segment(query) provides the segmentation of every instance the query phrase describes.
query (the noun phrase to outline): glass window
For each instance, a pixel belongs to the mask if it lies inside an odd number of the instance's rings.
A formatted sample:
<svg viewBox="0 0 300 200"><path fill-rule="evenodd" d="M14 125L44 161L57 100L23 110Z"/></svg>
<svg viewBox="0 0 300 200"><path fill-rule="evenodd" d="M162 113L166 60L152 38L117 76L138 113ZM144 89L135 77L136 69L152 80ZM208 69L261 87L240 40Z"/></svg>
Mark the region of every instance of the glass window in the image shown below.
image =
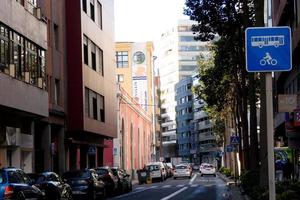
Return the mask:
<svg viewBox="0 0 300 200"><path fill-rule="evenodd" d="M105 105L104 96L100 95L100 120L101 122L105 122Z"/></svg>
<svg viewBox="0 0 300 200"><path fill-rule="evenodd" d="M97 22L101 29L102 29L102 5L98 0L97 2L97 8L98 22Z"/></svg>
<svg viewBox="0 0 300 200"><path fill-rule="evenodd" d="M128 52L126 51L117 51L116 54L116 60L117 68L121 68L128 67Z"/></svg>
<svg viewBox="0 0 300 200"><path fill-rule="evenodd" d="M90 117L89 110L89 92L88 88L85 88L85 113L86 117Z"/></svg>
<svg viewBox="0 0 300 200"><path fill-rule="evenodd" d="M99 57L99 72L103 77L104 73L104 67L103 54L103 50L99 48L98 47L99 54L98 59Z"/></svg>
<svg viewBox="0 0 300 200"><path fill-rule="evenodd" d="M1 71L4 71L5 68L8 68L9 58L9 35L8 28L2 25L0 25L0 67Z"/></svg>
<svg viewBox="0 0 300 200"><path fill-rule="evenodd" d="M83 44L84 52L84 62L87 66L88 64L88 39L84 34L83 40L84 46Z"/></svg>
<svg viewBox="0 0 300 200"><path fill-rule="evenodd" d="M92 60L91 65L92 69L96 71L96 45L93 43L91 43L91 62Z"/></svg>
<svg viewBox="0 0 300 200"><path fill-rule="evenodd" d="M86 0L82 0L82 8L85 13L87 13L87 4Z"/></svg>
<svg viewBox="0 0 300 200"><path fill-rule="evenodd" d="M118 74L117 77L118 82L124 82L124 75L122 74Z"/></svg>
<svg viewBox="0 0 300 200"><path fill-rule="evenodd" d="M90 16L93 21L95 21L95 13L94 0L90 0Z"/></svg>
<svg viewBox="0 0 300 200"><path fill-rule="evenodd" d="M59 48L59 38L58 25L56 24L54 24L54 45L56 50L60 49Z"/></svg>

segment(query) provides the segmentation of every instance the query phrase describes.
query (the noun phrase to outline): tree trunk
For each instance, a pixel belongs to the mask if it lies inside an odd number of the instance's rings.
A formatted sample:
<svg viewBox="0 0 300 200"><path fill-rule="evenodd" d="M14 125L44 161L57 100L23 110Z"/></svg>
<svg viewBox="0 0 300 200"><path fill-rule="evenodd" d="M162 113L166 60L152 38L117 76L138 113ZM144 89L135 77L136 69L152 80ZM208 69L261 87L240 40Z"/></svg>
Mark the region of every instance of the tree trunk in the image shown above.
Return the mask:
<svg viewBox="0 0 300 200"><path fill-rule="evenodd" d="M250 161L251 159L250 166L250 170L258 170L259 168L259 156L258 143L257 126L256 97L256 91L255 78L255 74L253 73L252 72L249 76L249 95L250 115Z"/></svg>

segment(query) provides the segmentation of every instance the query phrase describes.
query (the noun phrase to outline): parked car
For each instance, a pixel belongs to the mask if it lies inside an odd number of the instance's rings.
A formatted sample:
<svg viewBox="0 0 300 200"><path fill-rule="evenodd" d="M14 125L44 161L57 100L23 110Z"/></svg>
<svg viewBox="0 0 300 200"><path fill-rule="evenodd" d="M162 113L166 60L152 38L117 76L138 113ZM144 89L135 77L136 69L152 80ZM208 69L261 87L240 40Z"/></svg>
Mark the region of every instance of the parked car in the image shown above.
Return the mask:
<svg viewBox="0 0 300 200"><path fill-rule="evenodd" d="M95 169L95 170L99 177L105 184L106 189L109 195L112 195L116 193L114 192L118 192L118 177L116 177L111 169L112 168L105 166L107 167L99 167Z"/></svg>
<svg viewBox="0 0 300 200"><path fill-rule="evenodd" d="M34 199L42 200L44 198L44 194L42 193L40 189L33 185L33 182L25 172L20 169L16 168L8 167L10 168L4 168L0 169L0 200L13 199L17 200Z"/></svg>
<svg viewBox="0 0 300 200"><path fill-rule="evenodd" d="M71 187L72 189L72 194L74 199L85 199L94 200L100 197L105 198L106 196L106 190L104 182L100 179L99 178L95 170L91 169L85 169L87 170L83 170L69 171L64 173L62 177Z"/></svg>
<svg viewBox="0 0 300 200"><path fill-rule="evenodd" d="M194 172L195 171L199 171L200 168L199 165L194 164L192 168Z"/></svg>
<svg viewBox="0 0 300 200"><path fill-rule="evenodd" d="M62 181L62 180L56 173L52 172L44 172L40 174L34 174L32 173L27 175L34 181L34 185L38 187L41 191L45 193L45 199L48 200L62 200L60 199L68 200L72 200L72 189L69 184L66 183Z"/></svg>
<svg viewBox="0 0 300 200"><path fill-rule="evenodd" d="M147 166L147 169L150 171L150 175L153 180L157 179L161 181L164 181L166 176L166 171L165 167L162 162L157 162L153 163L149 163Z"/></svg>
<svg viewBox="0 0 300 200"><path fill-rule="evenodd" d="M191 170L190 166L189 166L185 164L179 164L181 165L176 165L175 167L174 174L173 178L175 179L181 177L186 177L191 178L192 174L192 170Z"/></svg>
<svg viewBox="0 0 300 200"><path fill-rule="evenodd" d="M118 177L118 190L121 194L122 193L128 192L132 190L132 183L130 178L130 174L129 176L125 171L120 169L117 167L112 167L111 170L112 170L114 175L117 177Z"/></svg>
<svg viewBox="0 0 300 200"><path fill-rule="evenodd" d="M216 171L215 167L211 164L204 164L201 171L201 176L206 175L212 175L216 177Z"/></svg>

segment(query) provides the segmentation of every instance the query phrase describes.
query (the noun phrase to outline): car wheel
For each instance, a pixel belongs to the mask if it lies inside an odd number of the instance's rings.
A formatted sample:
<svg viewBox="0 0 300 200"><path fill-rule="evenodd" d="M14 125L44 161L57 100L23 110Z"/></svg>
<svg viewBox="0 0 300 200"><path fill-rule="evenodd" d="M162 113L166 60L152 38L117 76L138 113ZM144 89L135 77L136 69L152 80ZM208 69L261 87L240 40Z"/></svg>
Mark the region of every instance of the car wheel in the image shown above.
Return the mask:
<svg viewBox="0 0 300 200"><path fill-rule="evenodd" d="M189 179L191 179L191 176L189 176Z"/></svg>
<svg viewBox="0 0 300 200"><path fill-rule="evenodd" d="M216 177L216 174L214 174L214 177Z"/></svg>
<svg viewBox="0 0 300 200"><path fill-rule="evenodd" d="M107 195L106 190L104 187L103 192L101 198L102 199L106 199Z"/></svg>
<svg viewBox="0 0 300 200"><path fill-rule="evenodd" d="M173 177L174 180L176 180L176 177Z"/></svg>

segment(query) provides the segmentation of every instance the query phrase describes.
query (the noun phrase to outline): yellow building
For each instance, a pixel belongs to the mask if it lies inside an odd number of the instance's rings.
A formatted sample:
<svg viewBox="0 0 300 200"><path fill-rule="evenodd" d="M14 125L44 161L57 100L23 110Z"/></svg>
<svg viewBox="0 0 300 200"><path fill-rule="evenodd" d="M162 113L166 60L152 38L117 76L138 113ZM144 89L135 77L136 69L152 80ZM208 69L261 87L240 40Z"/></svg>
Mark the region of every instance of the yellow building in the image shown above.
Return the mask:
<svg viewBox="0 0 300 200"><path fill-rule="evenodd" d="M136 99L144 110L146 110L151 117L153 113L153 55L154 48L152 42L139 43L127 42L117 42L116 45L116 67L117 79L122 88L129 94Z"/></svg>

